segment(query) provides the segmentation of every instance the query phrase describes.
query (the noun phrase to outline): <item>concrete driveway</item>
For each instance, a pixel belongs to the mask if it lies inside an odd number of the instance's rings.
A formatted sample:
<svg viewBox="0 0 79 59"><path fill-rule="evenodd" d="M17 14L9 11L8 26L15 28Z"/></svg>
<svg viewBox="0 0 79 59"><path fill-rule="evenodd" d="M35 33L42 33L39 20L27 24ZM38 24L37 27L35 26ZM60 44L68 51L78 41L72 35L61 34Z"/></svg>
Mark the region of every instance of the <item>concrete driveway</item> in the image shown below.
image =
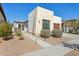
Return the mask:
<svg viewBox="0 0 79 59"><path fill-rule="evenodd" d="M66 47L63 46L63 44L57 44L59 45L55 45L49 46L37 51L26 54L22 55L25 56L63 56L69 52L73 50L73 49ZM75 39L79 38L79 35L69 34L67 33L63 33L63 36L68 37L70 37L74 39L76 42L77 40L75 40ZM78 41L79 42L79 39ZM73 42L74 42L74 41L73 40Z"/></svg>
<svg viewBox="0 0 79 59"><path fill-rule="evenodd" d="M26 54L22 55L25 56L62 56L66 54L71 51L72 51L72 49L65 47L64 48L61 44L59 45L53 45L55 46L45 48L37 51Z"/></svg>

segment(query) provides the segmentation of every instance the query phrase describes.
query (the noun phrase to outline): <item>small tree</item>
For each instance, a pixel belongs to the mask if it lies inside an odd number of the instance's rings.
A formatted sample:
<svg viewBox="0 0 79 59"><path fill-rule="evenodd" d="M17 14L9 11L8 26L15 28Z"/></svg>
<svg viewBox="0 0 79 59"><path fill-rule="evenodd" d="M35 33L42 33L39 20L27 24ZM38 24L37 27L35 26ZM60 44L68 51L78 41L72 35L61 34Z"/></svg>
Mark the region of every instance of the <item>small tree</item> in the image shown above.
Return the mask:
<svg viewBox="0 0 79 59"><path fill-rule="evenodd" d="M5 40L6 38L6 37L12 34L12 26L8 23L4 23L0 24L0 36L4 37Z"/></svg>

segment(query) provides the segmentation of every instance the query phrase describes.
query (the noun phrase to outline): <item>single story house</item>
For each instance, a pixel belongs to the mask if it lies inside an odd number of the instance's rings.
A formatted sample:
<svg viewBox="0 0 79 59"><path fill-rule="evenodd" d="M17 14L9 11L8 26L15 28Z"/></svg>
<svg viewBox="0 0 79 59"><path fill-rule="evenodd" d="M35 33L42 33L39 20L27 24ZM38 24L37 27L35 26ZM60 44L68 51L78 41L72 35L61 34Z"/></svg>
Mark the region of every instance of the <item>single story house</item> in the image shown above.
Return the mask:
<svg viewBox="0 0 79 59"><path fill-rule="evenodd" d="M23 31L27 31L28 21L14 21L13 26L12 32L13 31L15 31L19 29L19 30Z"/></svg>
<svg viewBox="0 0 79 59"><path fill-rule="evenodd" d="M51 30L57 29L62 30L61 26L62 24L62 19L61 21L62 18L54 15L54 11L49 10L41 7L39 6L37 7L36 7L33 11L29 13L28 18L28 27L27 31L36 35L39 35L42 29L49 29L50 31L51 32L53 31Z"/></svg>

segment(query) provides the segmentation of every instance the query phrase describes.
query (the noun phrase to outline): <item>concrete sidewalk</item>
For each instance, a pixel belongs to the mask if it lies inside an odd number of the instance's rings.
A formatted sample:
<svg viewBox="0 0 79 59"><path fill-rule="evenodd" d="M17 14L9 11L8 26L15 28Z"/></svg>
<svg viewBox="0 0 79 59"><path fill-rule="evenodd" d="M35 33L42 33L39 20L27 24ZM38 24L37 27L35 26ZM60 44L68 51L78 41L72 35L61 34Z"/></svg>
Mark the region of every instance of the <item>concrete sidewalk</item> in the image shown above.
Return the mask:
<svg viewBox="0 0 79 59"><path fill-rule="evenodd" d="M72 51L72 49L65 47L63 47L63 46L59 44L60 45L55 45L51 47L48 47L44 49L42 49L38 51L33 52L26 54L22 55L25 56L62 56L66 54L71 51Z"/></svg>
<svg viewBox="0 0 79 59"><path fill-rule="evenodd" d="M53 45L49 44L46 42L40 39L35 36L32 35L32 34L25 32L23 32L23 36L26 37L26 36L33 40L34 42L45 48L51 46Z"/></svg>

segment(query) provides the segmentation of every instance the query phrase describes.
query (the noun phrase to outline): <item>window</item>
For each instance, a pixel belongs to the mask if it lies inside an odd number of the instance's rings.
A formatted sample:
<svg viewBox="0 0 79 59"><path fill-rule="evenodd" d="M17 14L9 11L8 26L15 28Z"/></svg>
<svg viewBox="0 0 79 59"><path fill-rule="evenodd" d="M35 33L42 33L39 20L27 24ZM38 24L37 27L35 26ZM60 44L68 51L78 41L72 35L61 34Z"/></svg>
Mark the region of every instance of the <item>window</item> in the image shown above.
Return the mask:
<svg viewBox="0 0 79 59"><path fill-rule="evenodd" d="M50 21L48 20L43 20L42 28L45 29L50 29Z"/></svg>

